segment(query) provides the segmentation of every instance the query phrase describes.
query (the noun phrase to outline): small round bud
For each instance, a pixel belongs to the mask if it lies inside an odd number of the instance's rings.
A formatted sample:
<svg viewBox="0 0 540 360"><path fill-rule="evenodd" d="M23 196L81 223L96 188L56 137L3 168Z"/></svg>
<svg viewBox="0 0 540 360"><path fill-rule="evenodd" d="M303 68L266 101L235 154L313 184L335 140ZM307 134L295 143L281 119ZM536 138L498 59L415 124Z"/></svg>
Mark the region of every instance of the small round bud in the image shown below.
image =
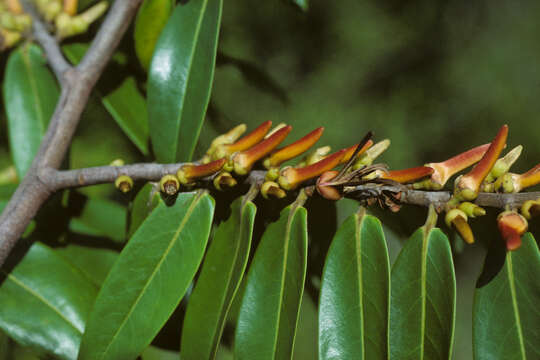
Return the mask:
<svg viewBox="0 0 540 360"><path fill-rule="evenodd" d="M130 191L132 189L133 185L133 181L129 176L125 175L120 175L115 181L115 187L121 191L121 192L126 193Z"/></svg>
<svg viewBox="0 0 540 360"><path fill-rule="evenodd" d="M124 166L125 164L124 160L122 159L117 159L113 160L110 164L110 166Z"/></svg>
<svg viewBox="0 0 540 360"><path fill-rule="evenodd" d="M270 181L266 181L261 187L261 193L265 199L267 199L271 196L278 198L282 198L286 197L286 194L284 190L280 188L278 184L276 182Z"/></svg>
<svg viewBox="0 0 540 360"><path fill-rule="evenodd" d="M175 195L178 191L180 187L180 184L178 178L174 175L169 174L164 176L163 176L160 181L160 191L170 196Z"/></svg>

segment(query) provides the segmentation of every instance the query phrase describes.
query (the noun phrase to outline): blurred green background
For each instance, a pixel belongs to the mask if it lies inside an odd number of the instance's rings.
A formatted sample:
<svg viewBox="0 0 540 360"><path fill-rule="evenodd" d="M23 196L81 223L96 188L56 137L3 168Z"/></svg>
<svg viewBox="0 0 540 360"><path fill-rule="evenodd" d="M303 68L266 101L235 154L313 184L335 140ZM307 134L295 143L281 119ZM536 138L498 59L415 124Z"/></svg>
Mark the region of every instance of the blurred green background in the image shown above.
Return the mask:
<svg viewBox="0 0 540 360"><path fill-rule="evenodd" d="M306 13L287 1L269 1L225 1L217 67L209 112L197 151L200 155L216 135L240 123L247 123L251 129L263 121L286 122L294 127L289 139L297 138L319 126L325 126L326 130L320 142L336 149L357 143L368 130L374 130L376 140L390 138L393 144L381 159L395 169L417 166L427 162L440 161L469 148L490 141L502 123L510 126L508 148L523 143L524 151L514 170L522 173L540 160L539 123L537 118L540 111L540 2L534 0L466 1L417 0L313 1ZM454 247L458 293L454 359L472 359L472 337L471 318L474 286L482 266L486 242L498 240L492 215L472 224L479 243L466 247L450 232ZM75 168L107 164L114 158L122 158L129 162L145 160L118 127L99 101L93 99L85 113L71 150L70 165ZM392 260L396 255L402 240L424 221L425 209L405 209L399 214L393 215L385 222ZM315 359L317 351L316 335L317 329L316 304L306 295L296 346L296 359ZM128 56L128 70L144 80L145 74L133 58L132 28L120 46ZM0 137L0 169L10 165L4 111L2 111ZM84 194L118 200L119 196L109 184L81 190ZM338 205L337 214L341 220L355 209L356 204L342 200ZM225 348L221 358L232 358ZM147 354L144 359L167 357ZM6 55L2 54L1 65L4 70ZM79 42L89 38L83 36L72 41Z"/></svg>

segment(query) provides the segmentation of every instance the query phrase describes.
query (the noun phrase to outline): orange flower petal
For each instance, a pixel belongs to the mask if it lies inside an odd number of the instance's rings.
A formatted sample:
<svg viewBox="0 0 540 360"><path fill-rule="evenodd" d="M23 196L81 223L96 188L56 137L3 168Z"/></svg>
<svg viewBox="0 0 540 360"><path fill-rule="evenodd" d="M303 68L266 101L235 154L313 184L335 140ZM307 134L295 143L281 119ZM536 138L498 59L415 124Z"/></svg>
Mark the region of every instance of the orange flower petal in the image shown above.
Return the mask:
<svg viewBox="0 0 540 360"><path fill-rule="evenodd" d="M478 192L481 184L497 160L501 152L505 146L508 133L508 125L503 125L490 145L488 149L482 158L474 168L460 179L457 187L462 190L466 189L473 193L465 194L468 201L476 198ZM473 195L472 199L469 195Z"/></svg>
<svg viewBox="0 0 540 360"><path fill-rule="evenodd" d="M530 170L523 174L518 176L517 179L519 190L520 191L525 188L530 187L536 185L540 183L540 164L538 164Z"/></svg>
<svg viewBox="0 0 540 360"><path fill-rule="evenodd" d="M431 167L435 170L431 177L434 182L438 184L443 185L447 182L450 177L459 172L479 161L484 155L491 144L483 144L453 157L445 161L436 163L429 163L425 165Z"/></svg>
<svg viewBox="0 0 540 360"><path fill-rule="evenodd" d="M325 127L319 127L305 136L289 145L277 150L269 157L268 161L267 168L280 166L280 164L301 154L305 152L317 142L322 135Z"/></svg>
<svg viewBox="0 0 540 360"><path fill-rule="evenodd" d="M177 175L181 183L187 183L193 180L211 175L221 170L225 164L227 160L226 158L222 158L205 164L196 165L194 164L187 164L181 167L178 172Z"/></svg>
<svg viewBox="0 0 540 360"><path fill-rule="evenodd" d="M244 136L234 143L232 144L224 145L224 148L227 154L231 154L238 151L242 151L246 150L250 148L261 141L269 130L270 130L272 123L271 121L266 121L250 133Z"/></svg>
<svg viewBox="0 0 540 360"><path fill-rule="evenodd" d="M301 183L312 178L318 177L323 173L332 169L336 166L340 164L342 157L345 155L346 149L341 150L336 152L313 164L300 168L287 168L282 171L278 180L279 184L286 190L290 190L296 188Z"/></svg>
<svg viewBox="0 0 540 360"><path fill-rule="evenodd" d="M423 166L419 166L421 167L416 167L402 170L398 170L390 171L386 173L382 174L381 178L393 180L400 183L406 183L411 182L430 175L434 172L434 168Z"/></svg>
<svg viewBox="0 0 540 360"><path fill-rule="evenodd" d="M233 159L235 172L241 175L244 175L248 173L255 162L262 158L274 149L285 139L292 129L293 128L289 125L278 130L272 135L249 149L245 151L236 154Z"/></svg>

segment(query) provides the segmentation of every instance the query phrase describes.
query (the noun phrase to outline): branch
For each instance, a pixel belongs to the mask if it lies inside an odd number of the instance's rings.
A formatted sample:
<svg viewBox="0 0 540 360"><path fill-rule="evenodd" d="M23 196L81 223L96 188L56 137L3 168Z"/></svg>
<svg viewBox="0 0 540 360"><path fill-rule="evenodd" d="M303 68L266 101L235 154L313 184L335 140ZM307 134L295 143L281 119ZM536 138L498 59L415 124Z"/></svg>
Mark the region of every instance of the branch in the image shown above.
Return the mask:
<svg viewBox="0 0 540 360"><path fill-rule="evenodd" d="M450 200L452 193L448 191L439 191L403 190L403 188L394 186L375 186L369 185L362 185L346 189L346 193L353 197L355 193L362 192L380 195L385 191L396 193L402 193L399 199L400 203L416 205L428 207L431 203L438 209L442 208L446 202ZM540 192L506 193L488 193L480 192L474 203L483 207L493 207L503 209L507 207L514 208L521 206L526 200L535 200L540 198Z"/></svg>
<svg viewBox="0 0 540 360"><path fill-rule="evenodd" d="M55 189L49 185L46 179L51 169L58 169L72 140L73 135L79 122L80 116L85 107L91 92L100 75L130 23L139 5L142 0L124 0L115 1L81 63L75 68L69 67L65 69L65 60L58 60L62 56L59 48L45 28L39 19L34 26L35 38L44 48L51 65L62 87L62 91L55 110L46 133L31 167L6 206L0 218L0 266L2 265L31 220Z"/></svg>
<svg viewBox="0 0 540 360"><path fill-rule="evenodd" d="M55 38L47 31L47 27L43 22L33 6L26 0L22 1L26 12L32 17L32 34L35 39L42 47L45 52L48 62L54 72L56 77L61 84L63 83L63 74L72 67L65 59Z"/></svg>
<svg viewBox="0 0 540 360"><path fill-rule="evenodd" d="M73 170L58 171L50 168L42 178L50 187L56 191L68 188L73 188L108 183L114 183L115 179L121 175L127 175L134 180L151 181L159 181L164 175L176 173L183 163L171 164L141 163L122 166L107 166L95 167ZM450 199L452 194L448 191L439 191L403 190L403 187L393 186L383 186L375 184L369 184L353 187L345 187L345 193L352 198L381 196L384 192L400 193L400 203L428 207L431 203L440 210ZM526 201L540 199L540 192L525 192L512 194L494 193L480 193L474 203L483 207L492 207L504 209L508 206L512 208L520 206ZM261 184L267 171L256 170L251 172L245 182Z"/></svg>

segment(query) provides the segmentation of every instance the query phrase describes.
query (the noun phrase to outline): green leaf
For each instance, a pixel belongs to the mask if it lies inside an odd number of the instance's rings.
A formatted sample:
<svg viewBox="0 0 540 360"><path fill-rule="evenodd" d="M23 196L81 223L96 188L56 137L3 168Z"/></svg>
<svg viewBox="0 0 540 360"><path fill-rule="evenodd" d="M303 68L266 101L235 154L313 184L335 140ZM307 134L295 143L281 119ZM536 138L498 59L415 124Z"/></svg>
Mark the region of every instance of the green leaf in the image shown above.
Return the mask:
<svg viewBox="0 0 540 360"><path fill-rule="evenodd" d="M309 7L309 0L292 0L292 2L302 10L305 12L308 11Z"/></svg>
<svg viewBox="0 0 540 360"><path fill-rule="evenodd" d="M137 16L135 21L134 32L135 51L140 63L145 70L148 70L157 40L163 28L166 24L174 8L175 4L174 0L144 0L138 11Z"/></svg>
<svg viewBox="0 0 540 360"><path fill-rule="evenodd" d="M116 242L124 242L126 239L126 217L127 213L124 207L112 201L98 198L89 198L86 202L80 216L72 219L69 224L70 231L84 235L106 237L111 239Z"/></svg>
<svg viewBox="0 0 540 360"><path fill-rule="evenodd" d="M81 344L79 359L129 359L137 357L149 344L180 302L192 280L202 259L208 238L212 221L214 206L213 200L206 192L180 194L173 206L168 207L162 202L144 222L127 244L106 279L99 293L88 321L88 325Z"/></svg>
<svg viewBox="0 0 540 360"><path fill-rule="evenodd" d="M139 91L134 77L127 77L120 80L115 73L113 68L105 72L97 86L96 94L100 99L103 105L126 135L141 152L146 156L149 152L148 146L149 136L149 131L146 101ZM73 64L77 64L81 60L89 46L89 45L81 43L65 45L62 48L65 55ZM112 90L106 90L104 81L113 81Z"/></svg>
<svg viewBox="0 0 540 360"><path fill-rule="evenodd" d="M131 237L156 206L162 201L159 190L152 184L146 183L137 194L132 204L130 212L128 230L128 238L132 238Z"/></svg>
<svg viewBox="0 0 540 360"><path fill-rule="evenodd" d="M539 325L540 313L538 306L540 302L540 253L533 235L527 232L522 238L522 246L517 250L508 252L502 256L504 263L494 277L484 284L480 284L476 288L473 313L473 334L474 356L475 360L540 359L540 329Z"/></svg>
<svg viewBox="0 0 540 360"><path fill-rule="evenodd" d="M452 256L449 242L446 236L440 229L434 228L428 229L421 227L408 239L392 267L391 276L390 327L389 337L390 359L402 360L435 359L451 359L455 318L456 284Z"/></svg>
<svg viewBox="0 0 540 360"><path fill-rule="evenodd" d="M250 201L244 203L242 197L231 204L231 216L224 222L219 225L207 254L198 280L187 307L182 333L181 350L181 359L190 360L214 359L218 348L228 312L242 279L249 255L256 210L255 205Z"/></svg>
<svg viewBox="0 0 540 360"><path fill-rule="evenodd" d="M156 45L150 68L148 86L148 105L150 132L153 149L158 161L169 163L180 161L189 161L192 156L203 124L212 86L222 8L222 0L190 1L186 4L177 6L162 32Z"/></svg>
<svg viewBox="0 0 540 360"><path fill-rule="evenodd" d="M243 298L236 330L234 351L236 359L290 359L293 352L295 335L303 292L306 273L307 253L307 211L302 207L289 206L281 212L279 220L267 228L258 247L248 274L246 288Z"/></svg>
<svg viewBox="0 0 540 360"><path fill-rule="evenodd" d="M381 224L377 218L361 212L350 216L339 228L330 247L325 264L322 280L319 310L319 359L387 359L387 350L390 279L390 268L387 247Z"/></svg>
<svg viewBox="0 0 540 360"><path fill-rule="evenodd" d="M118 257L118 253L112 250L101 248L94 248L72 244L70 244L64 247L56 248L55 252L81 271L87 278L99 288Z"/></svg>
<svg viewBox="0 0 540 360"><path fill-rule="evenodd" d="M46 60L40 48L36 45L26 44L11 53L7 63L3 88L4 102L6 107L11 154L20 180L29 168L38 150L43 136L54 111L59 95L59 89L54 77L46 65Z"/></svg>
<svg viewBox="0 0 540 360"><path fill-rule="evenodd" d="M52 354L61 359L76 359L82 334L85 327L85 322L97 293L97 287L91 282L76 268L66 261L50 248L40 243L35 243L20 263L9 273L4 273L5 278L0 287L0 328L20 344L40 349Z"/></svg>

